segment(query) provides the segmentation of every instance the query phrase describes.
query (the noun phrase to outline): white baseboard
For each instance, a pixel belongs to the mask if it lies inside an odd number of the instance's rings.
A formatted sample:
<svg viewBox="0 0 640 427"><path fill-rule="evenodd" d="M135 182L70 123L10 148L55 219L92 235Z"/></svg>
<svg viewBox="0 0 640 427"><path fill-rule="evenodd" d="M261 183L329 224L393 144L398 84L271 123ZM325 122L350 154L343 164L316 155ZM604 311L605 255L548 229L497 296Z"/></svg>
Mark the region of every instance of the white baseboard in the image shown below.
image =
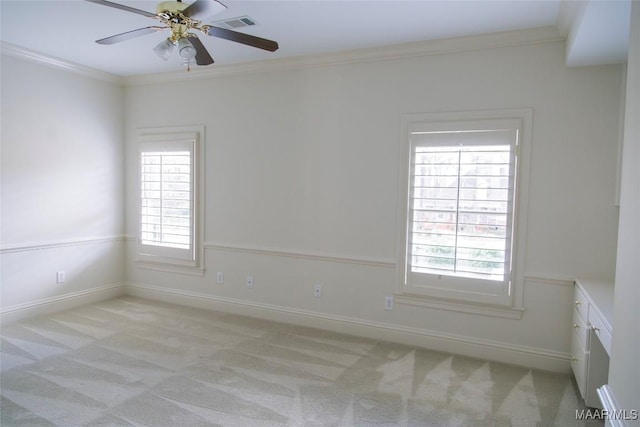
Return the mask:
<svg viewBox="0 0 640 427"><path fill-rule="evenodd" d="M134 296L198 308L210 309L274 321L304 326L419 347L466 356L555 372L570 373L570 355L538 348L517 345L434 331L323 313L212 295L165 288L136 283L126 283L125 294Z"/></svg>
<svg viewBox="0 0 640 427"><path fill-rule="evenodd" d="M28 303L16 305L5 308L0 311L0 322L4 325L17 321L73 308L80 306L97 302L123 295L125 292L125 286L121 283L116 283L90 289L42 299Z"/></svg>
<svg viewBox="0 0 640 427"><path fill-rule="evenodd" d="M638 421L638 409L624 409L620 408L612 388L609 384L605 384L596 390L599 398L603 406L603 410L599 413L605 420L605 427L625 427L628 425L626 421L630 421L632 424L637 425Z"/></svg>

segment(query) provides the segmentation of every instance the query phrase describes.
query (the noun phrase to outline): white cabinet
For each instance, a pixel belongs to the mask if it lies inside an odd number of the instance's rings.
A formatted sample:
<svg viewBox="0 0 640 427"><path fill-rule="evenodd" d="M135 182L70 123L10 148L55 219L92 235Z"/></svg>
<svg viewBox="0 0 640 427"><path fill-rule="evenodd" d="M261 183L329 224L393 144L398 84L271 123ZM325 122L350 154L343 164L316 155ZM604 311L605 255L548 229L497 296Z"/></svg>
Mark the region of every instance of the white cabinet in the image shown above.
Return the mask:
<svg viewBox="0 0 640 427"><path fill-rule="evenodd" d="M572 322L571 365L579 390L587 406L602 408L596 389L607 383L610 351L611 347L613 307L613 284L609 282L581 279L576 279L575 284Z"/></svg>

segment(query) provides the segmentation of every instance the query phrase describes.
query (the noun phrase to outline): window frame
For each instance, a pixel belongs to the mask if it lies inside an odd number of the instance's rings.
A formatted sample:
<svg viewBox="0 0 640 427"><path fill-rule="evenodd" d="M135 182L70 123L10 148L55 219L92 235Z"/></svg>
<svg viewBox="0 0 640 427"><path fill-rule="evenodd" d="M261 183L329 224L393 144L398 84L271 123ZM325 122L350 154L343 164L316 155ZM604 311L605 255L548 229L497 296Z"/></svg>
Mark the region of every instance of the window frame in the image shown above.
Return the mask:
<svg viewBox="0 0 640 427"><path fill-rule="evenodd" d="M401 131L399 181L397 264L396 302L401 303L507 317L519 318L523 309L524 251L527 216L528 187L531 129L533 109L510 109L504 110L407 114L401 117ZM511 265L508 280L498 284L494 281L424 273L411 273L409 245L411 241L412 210L411 179L414 148L421 132L448 132L491 129L513 129L517 131L517 142L514 148L515 175L511 238ZM423 278L416 282L418 276Z"/></svg>
<svg viewBox="0 0 640 427"><path fill-rule="evenodd" d="M204 126L183 126L179 127L147 128L138 130L137 164L137 214L136 218L137 228L137 267L200 276L204 275L203 260L203 231L202 222L203 214L202 210L203 202L203 168L202 168L204 132ZM142 172L141 157L143 152L153 152L156 151L189 151L191 156L191 180L190 184L191 200L191 224L190 249L175 248L159 245L144 245L142 239Z"/></svg>

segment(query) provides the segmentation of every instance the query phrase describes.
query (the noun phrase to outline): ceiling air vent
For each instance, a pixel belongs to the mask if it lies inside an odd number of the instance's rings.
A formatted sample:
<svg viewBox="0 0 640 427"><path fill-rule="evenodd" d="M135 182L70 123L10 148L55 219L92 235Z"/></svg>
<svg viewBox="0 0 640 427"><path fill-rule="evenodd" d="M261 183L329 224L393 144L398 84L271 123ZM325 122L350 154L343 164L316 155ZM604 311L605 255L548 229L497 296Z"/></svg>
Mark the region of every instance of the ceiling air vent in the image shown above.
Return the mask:
<svg viewBox="0 0 640 427"><path fill-rule="evenodd" d="M212 22L211 25L228 29L236 29L244 27L252 26L256 25L255 21L248 16L243 16L239 17L231 18L219 21Z"/></svg>

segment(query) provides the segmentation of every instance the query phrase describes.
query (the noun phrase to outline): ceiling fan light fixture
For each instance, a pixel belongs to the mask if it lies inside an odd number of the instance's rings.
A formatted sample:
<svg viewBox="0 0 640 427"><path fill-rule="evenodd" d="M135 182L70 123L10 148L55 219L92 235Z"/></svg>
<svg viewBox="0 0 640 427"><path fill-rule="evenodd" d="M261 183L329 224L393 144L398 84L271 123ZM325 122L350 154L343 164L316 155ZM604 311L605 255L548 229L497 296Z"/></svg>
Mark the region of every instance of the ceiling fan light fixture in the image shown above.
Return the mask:
<svg viewBox="0 0 640 427"><path fill-rule="evenodd" d="M194 59L197 53L195 48L191 42L189 41L187 37L183 37L178 40L178 48L179 54L183 61L187 63Z"/></svg>
<svg viewBox="0 0 640 427"><path fill-rule="evenodd" d="M166 39L161 42L153 49L157 56L166 61L170 56L174 47L174 43L170 39Z"/></svg>

